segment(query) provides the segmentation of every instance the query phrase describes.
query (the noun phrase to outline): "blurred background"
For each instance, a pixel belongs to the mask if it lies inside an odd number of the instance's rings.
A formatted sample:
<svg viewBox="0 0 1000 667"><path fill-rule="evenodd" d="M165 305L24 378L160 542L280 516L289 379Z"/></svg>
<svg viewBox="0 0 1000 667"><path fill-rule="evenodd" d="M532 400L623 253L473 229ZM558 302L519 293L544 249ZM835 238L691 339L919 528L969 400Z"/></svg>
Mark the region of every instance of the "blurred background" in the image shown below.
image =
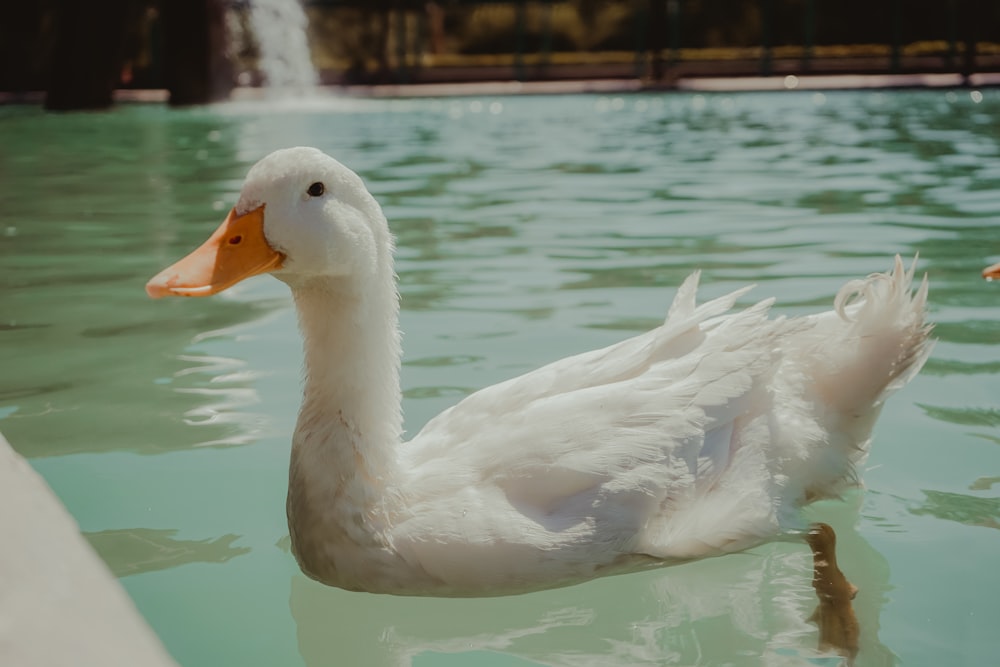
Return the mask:
<svg viewBox="0 0 1000 667"><path fill-rule="evenodd" d="M91 108L109 105L116 88L167 90L173 104L202 103L226 98L235 86L322 84L367 84L513 80L615 79L640 81L644 86L669 87L688 77L755 75L955 73L963 77L1000 68L1000 4L975 0L641 0L494 1L474 0L236 0L105 0L83 3L72 0L9 0L0 6L0 90L9 94L46 91L49 108ZM297 39L314 70L297 69L289 37Z"/></svg>

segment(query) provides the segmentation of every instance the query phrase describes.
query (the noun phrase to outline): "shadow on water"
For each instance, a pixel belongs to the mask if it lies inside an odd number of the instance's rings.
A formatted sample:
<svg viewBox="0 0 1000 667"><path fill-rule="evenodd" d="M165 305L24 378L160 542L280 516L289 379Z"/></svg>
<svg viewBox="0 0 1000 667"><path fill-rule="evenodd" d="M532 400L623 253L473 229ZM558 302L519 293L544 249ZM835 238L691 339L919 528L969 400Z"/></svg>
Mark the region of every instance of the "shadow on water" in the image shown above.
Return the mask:
<svg viewBox="0 0 1000 667"><path fill-rule="evenodd" d="M241 538L237 535L226 535L215 539L197 540L176 539L177 530L133 528L129 529L107 530L83 533L87 539L111 570L115 576L122 577L171 568L192 563L222 563L250 551L250 547L237 547L232 544Z"/></svg>
<svg viewBox="0 0 1000 667"><path fill-rule="evenodd" d="M942 519L972 526L1000 529L1000 498L994 497L980 497L963 494L937 491L924 490L925 498L924 502L910 510L914 515L929 515ZM987 489L1000 478L992 478L986 486Z"/></svg>

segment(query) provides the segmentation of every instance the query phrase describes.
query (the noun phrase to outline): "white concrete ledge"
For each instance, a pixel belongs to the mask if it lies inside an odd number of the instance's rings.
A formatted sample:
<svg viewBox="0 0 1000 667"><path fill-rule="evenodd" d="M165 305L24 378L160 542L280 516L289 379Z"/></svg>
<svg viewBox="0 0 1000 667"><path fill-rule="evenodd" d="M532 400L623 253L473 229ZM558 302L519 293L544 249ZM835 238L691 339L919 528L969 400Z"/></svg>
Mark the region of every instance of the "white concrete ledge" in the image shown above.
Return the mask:
<svg viewBox="0 0 1000 667"><path fill-rule="evenodd" d="M119 583L81 535L78 526L42 478L20 457L0 434L0 665L27 667L73 666L86 667L177 667Z"/></svg>
<svg viewBox="0 0 1000 667"><path fill-rule="evenodd" d="M777 91L790 89L809 90L863 90L867 89L977 87L1000 86L1000 72L981 72L970 75L967 81L958 73L860 74L777 74L768 77L752 76L684 76L664 82L645 82L633 77L610 79L581 79L518 81L514 80L438 82L376 85L321 85L313 89L330 98L407 98L497 95L584 94L588 93L617 94L648 91L731 92ZM115 103L168 103L170 93L163 89L118 89L112 94ZM240 102L276 99L273 91L265 88L237 87L232 91L228 101ZM0 104L43 104L45 91L13 92L0 91ZM277 99L300 99L294 95L283 97L279 95Z"/></svg>

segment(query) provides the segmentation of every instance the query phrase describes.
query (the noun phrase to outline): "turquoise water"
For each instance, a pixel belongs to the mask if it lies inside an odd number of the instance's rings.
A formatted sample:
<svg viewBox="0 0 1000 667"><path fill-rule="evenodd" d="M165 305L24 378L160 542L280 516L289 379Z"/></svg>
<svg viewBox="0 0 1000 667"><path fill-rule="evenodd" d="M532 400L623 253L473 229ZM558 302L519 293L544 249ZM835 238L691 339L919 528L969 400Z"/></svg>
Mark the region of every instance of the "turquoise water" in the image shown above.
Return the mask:
<svg viewBox="0 0 1000 667"><path fill-rule="evenodd" d="M890 267L892 254L919 255L931 281L931 306L939 343L923 374L888 403L877 429L864 492L810 510L839 529L841 565L861 590L855 604L863 628L859 665L985 665L996 661L1000 615L1000 286L979 279L980 268L1000 258L1000 90L962 91L528 97L406 101L314 101L306 105L233 105L182 111L134 105L103 114L47 115L28 107L0 108L0 429L47 479L181 665L419 665L833 665L840 661L816 653L810 556L803 544L771 544L748 553L519 597L482 600L400 599L328 589L301 576L288 552L284 510L288 446L299 397L300 346L287 289L273 278L257 278L213 299L148 301L142 289L148 277L201 242L231 207L248 166L274 148L307 143L330 152L362 174L384 206L398 239L405 355L403 377L408 432L468 392L570 353L606 344L658 323L683 276L702 267L705 298L758 282L747 302L773 295L786 315L826 308L843 281Z"/></svg>

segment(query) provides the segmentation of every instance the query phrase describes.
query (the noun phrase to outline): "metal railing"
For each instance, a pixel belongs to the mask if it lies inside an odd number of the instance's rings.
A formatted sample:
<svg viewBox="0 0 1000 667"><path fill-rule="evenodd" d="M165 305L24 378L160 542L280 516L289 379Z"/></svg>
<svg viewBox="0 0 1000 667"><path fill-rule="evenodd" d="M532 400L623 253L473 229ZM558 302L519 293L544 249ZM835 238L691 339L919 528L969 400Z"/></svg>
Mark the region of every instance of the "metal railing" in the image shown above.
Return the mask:
<svg viewBox="0 0 1000 667"><path fill-rule="evenodd" d="M494 56L505 56L514 79L551 76L553 65L571 62L575 52L581 65L598 60L593 49L582 43L573 51L556 46L567 42L555 13L563 17L574 11L599 15L612 7L632 17L620 27L614 41L620 47L606 59L621 62L623 53L632 53L634 76L658 80L692 69L711 75L713 62L718 72L768 76L776 73L849 70L867 60L864 69L896 74L912 67L969 74L977 70L978 37L1000 42L1000 3L987 3L980 0L946 0L939 2L907 0L861 0L821 3L814 0L754 0L696 3L689 0L610 0L602 2L535 0L442 0L436 2L349 0L305 0L305 5L316 12L360 11L385 15L384 25L393 25L390 54L380 54L381 63L392 62L390 74L399 81L413 80L422 63L464 63L475 68L477 61L460 35L447 34L451 42L460 44L457 52L433 53L427 41L433 19L443 23L451 30L461 30L461 21L478 12L485 23L491 11L504 16L496 24L504 39L492 39ZM988 56L999 50L987 43ZM419 27L407 32L406 26L414 23ZM430 17L429 6L439 15Z"/></svg>

